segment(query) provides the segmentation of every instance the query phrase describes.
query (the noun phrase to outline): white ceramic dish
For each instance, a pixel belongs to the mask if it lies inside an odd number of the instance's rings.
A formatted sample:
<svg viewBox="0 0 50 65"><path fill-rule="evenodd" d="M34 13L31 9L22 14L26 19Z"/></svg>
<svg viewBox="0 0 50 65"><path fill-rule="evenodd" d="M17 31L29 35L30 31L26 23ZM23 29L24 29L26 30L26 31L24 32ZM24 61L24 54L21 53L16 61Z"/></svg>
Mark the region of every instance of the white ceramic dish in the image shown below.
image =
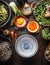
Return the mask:
<svg viewBox="0 0 50 65"><path fill-rule="evenodd" d="M15 45L15 49L19 56L20 55L22 57L27 58L31 57L35 55L38 49L38 43L36 38L28 34L26 34L21 36L16 40Z"/></svg>

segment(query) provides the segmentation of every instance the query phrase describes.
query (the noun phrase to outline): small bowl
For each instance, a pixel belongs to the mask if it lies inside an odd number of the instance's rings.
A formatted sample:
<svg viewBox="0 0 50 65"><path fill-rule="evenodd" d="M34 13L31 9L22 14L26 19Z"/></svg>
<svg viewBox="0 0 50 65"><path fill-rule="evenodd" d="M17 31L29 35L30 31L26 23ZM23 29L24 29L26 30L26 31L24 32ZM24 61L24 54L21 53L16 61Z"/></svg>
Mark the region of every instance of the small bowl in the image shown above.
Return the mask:
<svg viewBox="0 0 50 65"><path fill-rule="evenodd" d="M28 22L27 26L27 30L31 33L36 33L39 29L39 25L34 19L30 19ZM37 27L36 30L33 30L29 29L29 24L30 24L33 23L35 24L35 22ZM34 27L34 25L31 26Z"/></svg>
<svg viewBox="0 0 50 65"><path fill-rule="evenodd" d="M2 3L6 6L7 6L8 13L8 17L4 22L0 24L0 28L4 27L9 21L11 16L11 10L8 4L8 3L3 0L0 0L0 3Z"/></svg>
<svg viewBox="0 0 50 65"><path fill-rule="evenodd" d="M16 16L16 18L14 20L14 25L19 28L22 28L26 26L27 22L27 18L24 16ZM23 18L24 19L24 23L21 25L17 24L17 19L19 18Z"/></svg>

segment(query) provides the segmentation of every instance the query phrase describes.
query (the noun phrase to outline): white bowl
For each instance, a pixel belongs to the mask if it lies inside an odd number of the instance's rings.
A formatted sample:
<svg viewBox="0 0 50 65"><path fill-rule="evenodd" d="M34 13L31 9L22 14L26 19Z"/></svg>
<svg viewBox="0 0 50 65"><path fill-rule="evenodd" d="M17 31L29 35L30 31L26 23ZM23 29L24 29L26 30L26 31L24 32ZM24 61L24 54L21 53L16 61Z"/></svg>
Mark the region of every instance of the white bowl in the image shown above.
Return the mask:
<svg viewBox="0 0 50 65"><path fill-rule="evenodd" d="M19 56L20 55L22 57L27 58L31 57L35 55L38 49L38 43L36 38L31 35L27 34L21 36L16 40L15 45L15 49Z"/></svg>

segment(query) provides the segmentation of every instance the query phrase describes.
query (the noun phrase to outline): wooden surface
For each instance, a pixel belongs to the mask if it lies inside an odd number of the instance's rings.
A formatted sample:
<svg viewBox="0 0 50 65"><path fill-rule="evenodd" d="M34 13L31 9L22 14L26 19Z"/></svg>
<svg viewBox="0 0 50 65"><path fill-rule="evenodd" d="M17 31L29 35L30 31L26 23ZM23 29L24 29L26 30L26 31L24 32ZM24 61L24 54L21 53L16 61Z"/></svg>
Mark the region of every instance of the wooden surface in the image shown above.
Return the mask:
<svg viewBox="0 0 50 65"><path fill-rule="evenodd" d="M38 53L37 51L36 55L31 58L27 59L25 59L19 56L15 51L14 49L14 53L11 59L12 60L10 60L7 62L2 64L3 65L50 65L50 63L46 60L44 56L44 52L46 48L48 45L49 41L46 41L42 39L40 33L36 34L31 34L37 38L39 46ZM26 33L30 34L27 32L28 31L24 29L19 31L19 35L21 35ZM9 4L10 0L9 0L4 0L7 1ZM11 1L12 1L13 0L11 0ZM1 65L1 63L0 64Z"/></svg>

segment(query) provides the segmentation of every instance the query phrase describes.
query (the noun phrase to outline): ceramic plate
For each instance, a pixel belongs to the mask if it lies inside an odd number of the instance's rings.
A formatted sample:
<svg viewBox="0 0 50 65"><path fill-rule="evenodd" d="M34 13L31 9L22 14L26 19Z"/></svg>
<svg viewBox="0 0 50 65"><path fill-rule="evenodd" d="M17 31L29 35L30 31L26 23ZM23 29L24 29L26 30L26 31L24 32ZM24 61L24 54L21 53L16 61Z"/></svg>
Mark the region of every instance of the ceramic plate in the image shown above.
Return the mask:
<svg viewBox="0 0 50 65"><path fill-rule="evenodd" d="M15 49L17 53L21 56L25 58L27 58L31 57L35 55L38 49L38 43L36 38L35 37L28 34L26 34L21 36L16 40L15 45Z"/></svg>

